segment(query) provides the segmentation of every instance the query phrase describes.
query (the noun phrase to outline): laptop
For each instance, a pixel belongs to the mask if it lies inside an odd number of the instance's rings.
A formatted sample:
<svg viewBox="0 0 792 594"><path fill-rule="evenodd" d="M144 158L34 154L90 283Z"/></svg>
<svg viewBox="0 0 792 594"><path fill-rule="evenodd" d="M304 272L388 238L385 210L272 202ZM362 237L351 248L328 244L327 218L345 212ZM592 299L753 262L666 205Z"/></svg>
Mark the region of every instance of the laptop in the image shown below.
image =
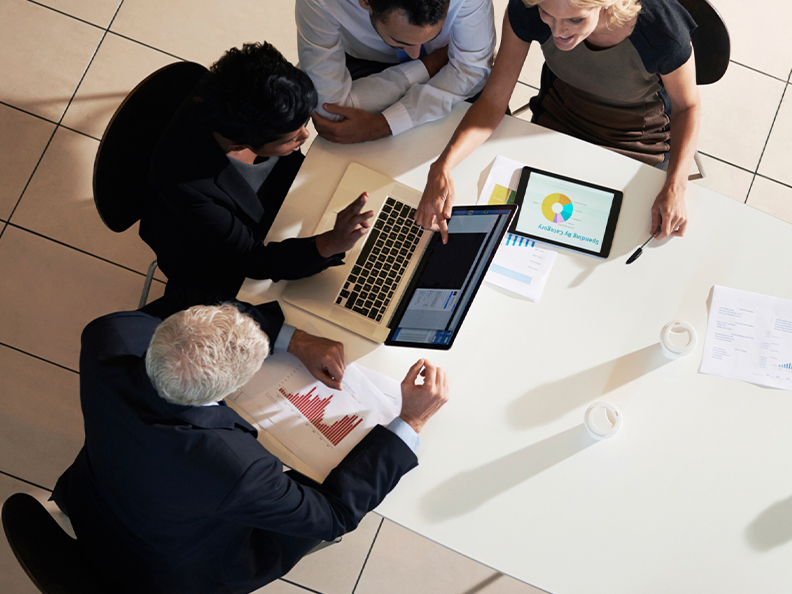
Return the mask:
<svg viewBox="0 0 792 594"><path fill-rule="evenodd" d="M285 301L376 342L397 346L416 346L424 348L447 349L451 347L467 312L517 208L513 205L455 207L449 222L449 242L443 245L440 234L421 228L414 220L415 211L422 193L353 162L347 169L316 230L316 235L333 228L337 214L363 192L368 192L369 199L365 208L375 212L371 230L347 253L344 265L332 267L315 276L289 282L283 293Z"/></svg>

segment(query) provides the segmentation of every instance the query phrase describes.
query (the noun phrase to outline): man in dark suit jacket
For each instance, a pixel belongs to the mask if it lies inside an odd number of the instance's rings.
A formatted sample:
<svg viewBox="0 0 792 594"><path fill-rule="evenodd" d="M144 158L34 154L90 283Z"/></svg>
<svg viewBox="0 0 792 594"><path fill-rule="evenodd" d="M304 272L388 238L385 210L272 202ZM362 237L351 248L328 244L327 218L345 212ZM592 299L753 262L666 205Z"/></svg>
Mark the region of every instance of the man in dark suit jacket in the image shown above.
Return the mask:
<svg viewBox="0 0 792 594"><path fill-rule="evenodd" d="M141 220L139 235L156 253L159 265L168 278L168 291L179 289L213 289L220 299L234 299L245 277L276 280L302 278L342 262L343 255L366 231L371 211L360 214L366 198L361 197L340 214L334 229L315 237L263 243L303 160L299 148L309 136L304 125L316 107L317 94L308 76L288 62L272 45L251 43L228 51L211 69L179 109L159 141L152 158L150 180L158 194L146 203Z"/></svg>
<svg viewBox="0 0 792 594"><path fill-rule="evenodd" d="M81 547L113 591L143 593L248 593L288 572L302 556L323 540L329 541L350 530L394 488L402 475L416 465L417 432L447 399L448 389L444 371L420 359L402 382L403 414L387 427L376 426L320 485L294 472L283 473L281 463L256 440L256 430L221 400L247 381L258 368L271 347L267 335L277 345L283 318L277 302L255 307L243 303L193 307L161 321L174 308L169 295L139 311L110 314L93 321L83 332L80 364L81 402L85 423L85 445L72 466L60 477L52 497L71 520ZM311 368L331 343L295 332L287 347ZM425 376L423 384L416 384L419 373Z"/></svg>

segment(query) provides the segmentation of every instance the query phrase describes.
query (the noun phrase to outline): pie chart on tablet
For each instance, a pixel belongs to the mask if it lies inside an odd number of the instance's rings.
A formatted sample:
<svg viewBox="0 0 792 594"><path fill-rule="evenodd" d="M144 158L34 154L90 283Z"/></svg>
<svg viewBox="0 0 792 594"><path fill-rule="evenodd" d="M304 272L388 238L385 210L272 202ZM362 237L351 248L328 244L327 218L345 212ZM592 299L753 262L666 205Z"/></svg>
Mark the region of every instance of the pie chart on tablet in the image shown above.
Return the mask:
<svg viewBox="0 0 792 594"><path fill-rule="evenodd" d="M552 222L559 223L566 222L572 216L574 209L572 201L566 195L559 193L552 193L545 197L542 203L542 212L546 219Z"/></svg>

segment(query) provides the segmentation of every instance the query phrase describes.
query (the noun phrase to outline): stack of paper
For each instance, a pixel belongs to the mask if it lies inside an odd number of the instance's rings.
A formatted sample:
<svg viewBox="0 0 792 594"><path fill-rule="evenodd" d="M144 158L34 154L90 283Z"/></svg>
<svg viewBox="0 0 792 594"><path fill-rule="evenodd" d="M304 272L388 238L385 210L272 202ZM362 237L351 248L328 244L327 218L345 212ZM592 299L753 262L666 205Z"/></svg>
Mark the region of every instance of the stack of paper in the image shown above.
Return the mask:
<svg viewBox="0 0 792 594"><path fill-rule="evenodd" d="M537 246L536 242L523 237L507 234L498 250L485 278L485 282L498 286L523 296L533 301L539 300L556 257L557 251ZM478 204L513 204L521 173L524 165L520 163L502 156L497 156L478 200Z"/></svg>

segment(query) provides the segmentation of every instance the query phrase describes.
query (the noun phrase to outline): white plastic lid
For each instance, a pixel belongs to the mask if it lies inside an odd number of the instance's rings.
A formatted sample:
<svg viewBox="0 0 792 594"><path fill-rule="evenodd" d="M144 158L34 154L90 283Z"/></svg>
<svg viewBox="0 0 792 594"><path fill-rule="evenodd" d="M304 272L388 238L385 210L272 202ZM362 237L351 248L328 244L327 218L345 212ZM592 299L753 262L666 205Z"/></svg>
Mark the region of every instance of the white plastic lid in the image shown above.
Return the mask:
<svg viewBox="0 0 792 594"><path fill-rule="evenodd" d="M686 321L674 320L665 325L661 332L661 344L663 351L667 357L676 358L688 354L695 348L697 341L697 334L695 328ZM684 343L680 342L681 337L685 338Z"/></svg>
<svg viewBox="0 0 792 594"><path fill-rule="evenodd" d="M622 415L617 406L609 402L596 402L589 407L586 412L584 418L584 423L590 435L596 439L604 439L612 437L620 428L622 421Z"/></svg>

